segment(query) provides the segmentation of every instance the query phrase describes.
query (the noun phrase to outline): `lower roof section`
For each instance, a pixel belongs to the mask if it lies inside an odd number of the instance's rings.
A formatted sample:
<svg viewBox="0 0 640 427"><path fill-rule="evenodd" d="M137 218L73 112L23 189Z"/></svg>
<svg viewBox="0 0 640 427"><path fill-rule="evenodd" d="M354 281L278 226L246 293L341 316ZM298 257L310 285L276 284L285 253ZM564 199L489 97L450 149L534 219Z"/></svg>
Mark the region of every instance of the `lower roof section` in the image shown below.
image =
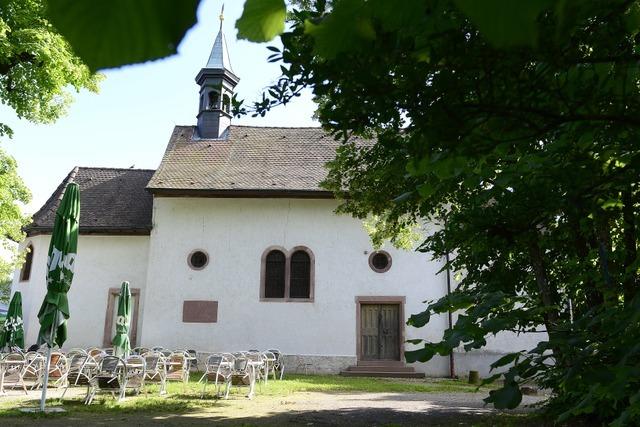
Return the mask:
<svg viewBox="0 0 640 427"><path fill-rule="evenodd" d="M33 216L32 223L25 228L25 232L30 236L41 234L48 234L52 231L56 212L67 185L72 182L78 184L80 188L80 234L128 235L149 235L152 227L152 214L153 196L145 189L155 170L80 167L76 167L67 176L41 208Z"/></svg>

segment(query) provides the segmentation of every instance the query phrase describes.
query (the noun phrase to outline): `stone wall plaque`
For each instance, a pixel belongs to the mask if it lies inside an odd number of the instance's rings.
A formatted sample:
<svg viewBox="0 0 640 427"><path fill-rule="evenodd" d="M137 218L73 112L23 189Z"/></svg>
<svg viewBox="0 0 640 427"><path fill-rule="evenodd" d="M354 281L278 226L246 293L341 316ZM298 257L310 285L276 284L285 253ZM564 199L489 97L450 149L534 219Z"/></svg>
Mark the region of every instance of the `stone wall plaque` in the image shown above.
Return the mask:
<svg viewBox="0 0 640 427"><path fill-rule="evenodd" d="M217 323L218 307L218 301L191 300L183 302L183 322L188 323Z"/></svg>

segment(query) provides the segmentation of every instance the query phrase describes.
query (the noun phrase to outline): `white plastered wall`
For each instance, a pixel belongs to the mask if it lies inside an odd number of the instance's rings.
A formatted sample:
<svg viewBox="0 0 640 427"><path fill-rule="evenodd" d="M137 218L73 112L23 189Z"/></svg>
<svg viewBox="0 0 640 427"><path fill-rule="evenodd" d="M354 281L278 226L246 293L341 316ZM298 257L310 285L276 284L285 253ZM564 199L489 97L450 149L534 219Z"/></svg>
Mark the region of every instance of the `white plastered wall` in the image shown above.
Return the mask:
<svg viewBox="0 0 640 427"><path fill-rule="evenodd" d="M391 270L382 274L373 272L368 265L371 243L360 222L348 216L334 214L335 200L272 199L169 198L154 199L154 226L150 243L150 262L141 339L143 345L215 351L232 351L253 348L279 348L286 353L303 355L356 356L356 296L406 296L405 318L424 309L423 301L436 299L446 293L446 275L436 273L442 266L441 261L430 261L430 254L402 251L386 246L393 259ZM313 303L263 302L259 300L261 256L266 248L276 244L288 249L301 245L311 249L315 257L315 299ZM184 300L218 300L218 322L212 324L182 323L182 309ZM446 316L439 316L422 329L406 328L406 338L438 340L447 324ZM186 258L195 249L204 249L210 256L209 264L202 271L191 270ZM448 359L438 357L426 364L418 364L416 368L431 375L447 375ZM516 345L507 341L505 351Z"/></svg>
<svg viewBox="0 0 640 427"><path fill-rule="evenodd" d="M148 261L148 250L149 236L115 236L81 235L78 241L78 253L75 264L75 275L68 295L71 318L68 323L68 339L63 348L79 347L102 346L109 288L118 288L123 280L129 280L131 288L140 288L142 296L144 292ZM21 291L23 299L23 312L25 328L25 345L28 347L36 342L39 328L37 314L46 293L46 273L47 253L51 235L40 235L27 238L20 246L21 249L32 243L34 251L30 281L19 281L20 271L15 272L11 291ZM143 305L141 299L140 316L142 315Z"/></svg>

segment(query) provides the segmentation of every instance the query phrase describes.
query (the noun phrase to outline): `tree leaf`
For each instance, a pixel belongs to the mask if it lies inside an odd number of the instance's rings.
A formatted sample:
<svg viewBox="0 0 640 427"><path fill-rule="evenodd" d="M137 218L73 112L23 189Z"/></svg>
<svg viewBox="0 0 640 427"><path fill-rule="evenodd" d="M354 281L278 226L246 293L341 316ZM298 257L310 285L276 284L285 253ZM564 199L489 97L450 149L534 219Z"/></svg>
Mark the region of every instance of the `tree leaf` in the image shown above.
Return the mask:
<svg viewBox="0 0 640 427"><path fill-rule="evenodd" d="M236 26L239 38L255 42L264 42L269 41L284 31L284 25L286 17L286 8L284 0L247 0L241 17L236 22Z"/></svg>
<svg viewBox="0 0 640 427"><path fill-rule="evenodd" d="M489 396L483 400L487 403L493 403L496 409L513 409L517 407L522 400L522 394L518 385L518 384L512 381L507 383L500 389L490 391Z"/></svg>
<svg viewBox="0 0 640 427"><path fill-rule="evenodd" d="M523 0L519 1L507 0L486 0L482 1L472 0L455 0L455 4L464 12L487 40L498 47L503 47L521 45L535 45L537 36L537 19L541 12L553 4L552 0Z"/></svg>
<svg viewBox="0 0 640 427"><path fill-rule="evenodd" d="M430 347L432 346L425 345L425 347L421 349L409 351L405 351L405 358L407 363L422 362L426 362L430 360L435 355L435 351Z"/></svg>
<svg viewBox="0 0 640 427"><path fill-rule="evenodd" d="M420 327L422 327L428 323L430 319L430 312L427 310L423 311L423 312L416 314L410 316L407 322L408 325L419 328Z"/></svg>
<svg viewBox="0 0 640 427"><path fill-rule="evenodd" d="M520 356L520 353L512 353L504 356L494 362L490 365L492 370L509 364L513 362L515 360Z"/></svg>
<svg viewBox="0 0 640 427"><path fill-rule="evenodd" d="M184 0L177 2L170 0L114 0L107 2L94 2L67 0L50 0L48 4L48 16L51 22L69 42L77 55L93 70L116 67L165 57L176 53L179 44L187 30L196 23L196 12L199 0Z"/></svg>

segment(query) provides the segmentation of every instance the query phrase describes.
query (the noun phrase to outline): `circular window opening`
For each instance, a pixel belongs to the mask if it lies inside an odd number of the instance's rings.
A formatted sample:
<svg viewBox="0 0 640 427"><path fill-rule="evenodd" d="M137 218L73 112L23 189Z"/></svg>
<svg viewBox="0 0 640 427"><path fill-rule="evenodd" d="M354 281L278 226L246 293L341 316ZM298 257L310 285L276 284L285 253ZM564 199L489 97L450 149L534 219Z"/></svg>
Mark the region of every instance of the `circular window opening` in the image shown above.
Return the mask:
<svg viewBox="0 0 640 427"><path fill-rule="evenodd" d="M390 269L392 262L391 256L385 251L376 251L370 254L369 260L369 264L372 270L376 272L381 273L388 271Z"/></svg>
<svg viewBox="0 0 640 427"><path fill-rule="evenodd" d="M188 263L191 268L196 270L200 270L204 268L208 264L209 258L206 252L199 250L195 250L189 255L188 259Z"/></svg>

